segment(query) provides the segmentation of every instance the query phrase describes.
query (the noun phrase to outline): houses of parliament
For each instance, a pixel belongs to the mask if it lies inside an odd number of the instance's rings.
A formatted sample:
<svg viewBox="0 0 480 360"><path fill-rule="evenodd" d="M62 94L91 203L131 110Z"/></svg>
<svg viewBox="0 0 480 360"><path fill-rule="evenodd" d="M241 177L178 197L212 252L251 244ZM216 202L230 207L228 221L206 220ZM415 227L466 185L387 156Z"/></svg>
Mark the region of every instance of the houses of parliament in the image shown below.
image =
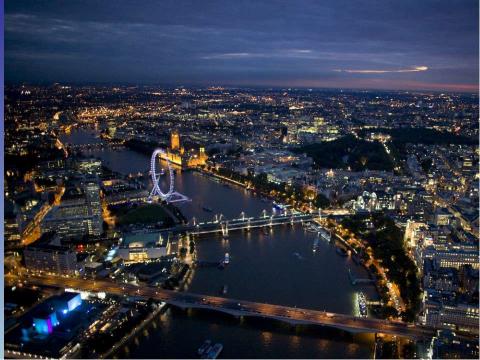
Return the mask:
<svg viewBox="0 0 480 360"><path fill-rule="evenodd" d="M174 131L171 135L170 148L166 149L165 157L172 163L182 167L195 167L205 165L206 161L208 157L205 152L205 147L199 147L198 151L192 150L186 151L184 147L180 144L180 136L178 132Z"/></svg>

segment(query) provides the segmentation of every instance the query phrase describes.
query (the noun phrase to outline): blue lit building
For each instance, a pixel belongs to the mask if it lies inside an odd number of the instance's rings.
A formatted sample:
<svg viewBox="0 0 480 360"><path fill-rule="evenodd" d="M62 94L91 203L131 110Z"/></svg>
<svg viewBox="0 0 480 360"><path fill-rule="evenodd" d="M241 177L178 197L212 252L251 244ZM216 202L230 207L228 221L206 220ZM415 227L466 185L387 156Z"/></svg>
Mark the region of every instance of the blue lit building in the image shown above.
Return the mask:
<svg viewBox="0 0 480 360"><path fill-rule="evenodd" d="M78 343L78 336L87 330L92 323L97 320L107 306L100 304L93 305L87 301L83 302L80 293L67 292L51 297L37 305L18 319L19 326L10 327L5 333L5 349L29 354L29 358L40 355L49 358L58 358L73 357Z"/></svg>
<svg viewBox="0 0 480 360"><path fill-rule="evenodd" d="M47 335L53 333L53 327L57 326L59 323L56 315L56 311L49 310L45 309L42 309L34 316L33 321L33 325L37 333L43 335Z"/></svg>

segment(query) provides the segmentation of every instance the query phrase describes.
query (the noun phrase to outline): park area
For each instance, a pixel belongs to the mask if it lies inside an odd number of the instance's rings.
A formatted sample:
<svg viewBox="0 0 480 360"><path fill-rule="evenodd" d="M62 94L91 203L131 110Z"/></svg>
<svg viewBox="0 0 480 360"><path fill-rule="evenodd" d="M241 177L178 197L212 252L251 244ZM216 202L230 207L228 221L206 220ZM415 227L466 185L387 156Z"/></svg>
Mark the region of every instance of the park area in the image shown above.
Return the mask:
<svg viewBox="0 0 480 360"><path fill-rule="evenodd" d="M116 225L123 226L134 224L161 224L164 228L174 224L174 220L161 204L136 204L131 206L109 206L109 209L114 216Z"/></svg>

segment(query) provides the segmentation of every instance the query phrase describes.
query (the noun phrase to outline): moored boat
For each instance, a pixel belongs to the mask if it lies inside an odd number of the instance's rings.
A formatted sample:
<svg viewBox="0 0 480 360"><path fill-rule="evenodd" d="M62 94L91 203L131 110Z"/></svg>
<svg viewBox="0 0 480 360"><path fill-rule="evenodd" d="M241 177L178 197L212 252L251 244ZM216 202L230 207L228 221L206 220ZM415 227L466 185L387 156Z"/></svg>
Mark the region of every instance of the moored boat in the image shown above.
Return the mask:
<svg viewBox="0 0 480 360"><path fill-rule="evenodd" d="M221 343L217 343L211 347L204 356L205 359L216 359L223 349L223 345Z"/></svg>
<svg viewBox="0 0 480 360"><path fill-rule="evenodd" d="M200 347L197 351L197 353L199 356L203 356L205 354L210 350L211 346L211 340L206 340Z"/></svg>
<svg viewBox="0 0 480 360"><path fill-rule="evenodd" d="M228 287L227 285L223 285L221 292L222 295L226 295L228 291Z"/></svg>
<svg viewBox="0 0 480 360"><path fill-rule="evenodd" d="M361 317L367 317L368 313L367 308L366 298L363 292L360 292L358 295L358 302L359 312Z"/></svg>

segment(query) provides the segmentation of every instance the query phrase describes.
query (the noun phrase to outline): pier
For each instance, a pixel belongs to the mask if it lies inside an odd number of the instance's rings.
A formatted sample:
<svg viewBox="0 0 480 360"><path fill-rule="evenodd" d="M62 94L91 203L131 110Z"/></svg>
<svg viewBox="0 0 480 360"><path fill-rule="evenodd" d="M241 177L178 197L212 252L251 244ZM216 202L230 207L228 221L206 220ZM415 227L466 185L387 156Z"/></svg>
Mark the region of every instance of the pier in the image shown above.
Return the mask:
<svg viewBox="0 0 480 360"><path fill-rule="evenodd" d="M375 284L375 280L367 278L356 278L354 274L352 273L350 268L349 267L348 272L349 279L352 285L363 284Z"/></svg>

